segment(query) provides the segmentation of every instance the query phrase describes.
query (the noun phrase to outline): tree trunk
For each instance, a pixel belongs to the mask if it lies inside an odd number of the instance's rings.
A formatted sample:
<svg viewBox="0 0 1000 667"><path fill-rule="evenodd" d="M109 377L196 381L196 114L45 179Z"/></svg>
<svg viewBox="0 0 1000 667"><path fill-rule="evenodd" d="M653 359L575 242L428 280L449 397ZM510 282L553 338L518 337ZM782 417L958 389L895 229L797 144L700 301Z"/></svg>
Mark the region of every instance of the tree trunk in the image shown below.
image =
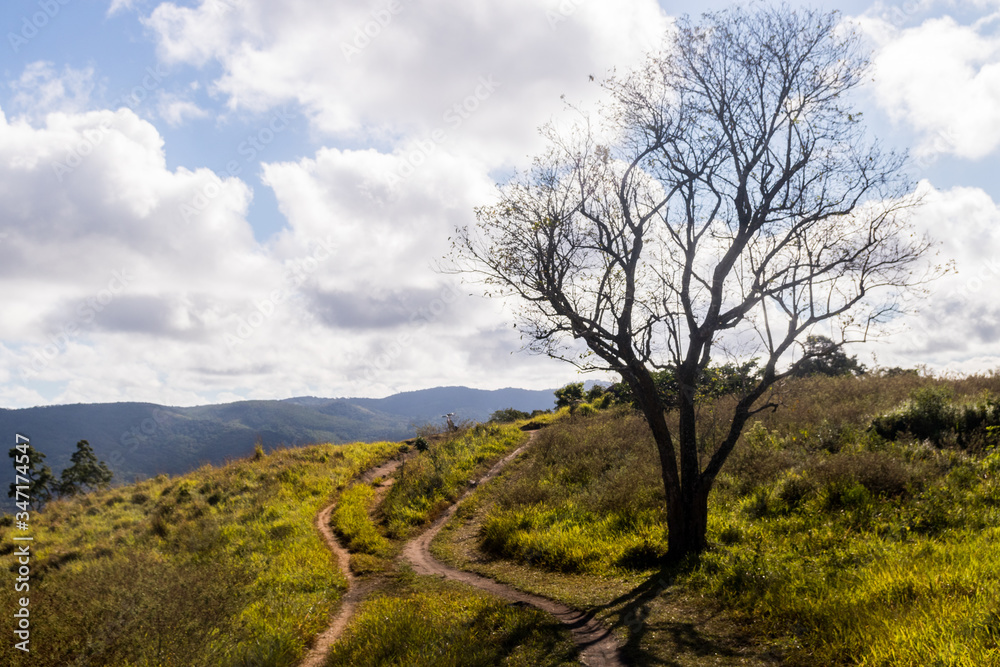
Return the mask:
<svg viewBox="0 0 1000 667"><path fill-rule="evenodd" d="M678 561L687 556L700 553L706 546L706 541L708 510L708 492L710 488L699 487L690 492L682 493L673 507L668 500L668 547L667 560L674 562Z"/></svg>
<svg viewBox="0 0 1000 667"><path fill-rule="evenodd" d="M649 426L658 452L666 500L668 535L668 560L677 561L689 555L701 552L706 547L706 539L708 510L707 501L712 482L701 477L697 462L696 432L694 422L693 396L688 397L692 405L686 420L682 414L683 425L678 443L682 468L678 471L678 459L670 429L666 423L664 406L659 397L652 379L641 367L623 375L630 385Z"/></svg>
<svg viewBox="0 0 1000 667"><path fill-rule="evenodd" d="M644 405L644 414L650 427L659 456L666 500L668 535L668 560L675 561L703 550L706 544L707 519L708 511L707 503L711 482L704 482L697 473L686 475L683 480L678 473L676 455L661 405L652 406ZM680 443L682 450L687 445Z"/></svg>

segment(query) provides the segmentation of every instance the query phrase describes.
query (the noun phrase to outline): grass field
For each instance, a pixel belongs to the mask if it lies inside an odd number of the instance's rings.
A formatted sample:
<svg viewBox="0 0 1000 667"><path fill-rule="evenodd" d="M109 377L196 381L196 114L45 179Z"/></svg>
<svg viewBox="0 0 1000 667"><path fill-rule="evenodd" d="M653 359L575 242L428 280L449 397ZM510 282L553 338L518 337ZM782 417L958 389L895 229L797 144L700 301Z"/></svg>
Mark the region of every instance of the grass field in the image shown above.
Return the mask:
<svg viewBox="0 0 1000 667"><path fill-rule="evenodd" d="M464 585L403 573L397 575L361 607L352 622L347 634L336 644L327 661L328 667L376 667L384 665L433 665L437 667L493 667L500 664L515 667L543 667L575 664L575 648L568 635L551 616L530 608L513 607L504 600L477 591Z"/></svg>
<svg viewBox="0 0 1000 667"><path fill-rule="evenodd" d="M1000 375L948 380L905 374L891 377L808 378L781 387L782 409L765 413L749 426L710 496L709 549L699 558L667 566L662 486L655 451L643 420L623 406L551 416L533 444L493 482L476 490L432 547L439 558L598 614L622 639L628 659L639 665L1000 665ZM319 509L336 500L331 523L351 551L351 567L369 593L327 664L572 665L576 649L551 617L458 585L415 576L396 559L402 544L446 508L479 476L526 437L516 426L481 425L453 435L432 438L426 451L411 451L387 490L383 480L359 481L358 474L406 450L398 443L318 445L275 452L174 478L164 477L55 502L32 517L31 654L27 659L8 642L0 644L0 665L296 665L313 637L325 627L346 584L312 523ZM698 415L706 451L724 423L733 402L723 397ZM4 555L12 559L14 524L9 516L0 521ZM13 585L0 591L0 604L15 608Z"/></svg>
<svg viewBox="0 0 1000 667"><path fill-rule="evenodd" d="M324 628L345 584L312 522L317 511L354 475L398 452L398 443L341 445L320 445L286 450L216 468L208 467L178 478L159 477L135 484L52 503L32 518L33 554L30 596L32 651L27 657L8 641L0 642L0 664L41 666L96 665L295 665L311 637ZM14 586L4 586L0 595L2 609L14 609ZM0 541L10 553L12 527L5 520Z"/></svg>
<svg viewBox="0 0 1000 667"><path fill-rule="evenodd" d="M715 609L733 625L708 629L691 643L764 665L774 660L800 665L1000 665L1000 458L990 420L1000 383L996 375L954 381L907 377L811 378L785 387L787 407L756 421L747 431L710 498L709 550L700 558L670 568L659 565L666 549L660 476L652 443L642 419L623 411L569 419L544 431L527 456L490 489L485 489L436 547L440 556L574 604L596 606L626 636L632 657L640 665L667 659L683 664L715 664L677 659L677 642L663 635L676 628L677 609ZM868 427L881 415L917 424L927 413L938 414L943 425L932 442L901 431L889 440ZM727 407L724 401L702 412L702 431L709 440L716 422L722 423ZM725 639L736 635L761 648L748 653Z"/></svg>

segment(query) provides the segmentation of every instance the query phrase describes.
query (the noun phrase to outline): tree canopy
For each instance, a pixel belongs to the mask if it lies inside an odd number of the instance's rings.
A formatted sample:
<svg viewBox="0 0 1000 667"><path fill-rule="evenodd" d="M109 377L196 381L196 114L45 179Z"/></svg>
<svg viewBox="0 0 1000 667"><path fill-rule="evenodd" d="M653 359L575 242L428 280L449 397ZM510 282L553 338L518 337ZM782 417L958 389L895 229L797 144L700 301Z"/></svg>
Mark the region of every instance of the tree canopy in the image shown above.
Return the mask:
<svg viewBox="0 0 1000 667"><path fill-rule="evenodd" d="M497 201L477 209L477 225L458 231L455 253L458 269L482 278L487 294L513 298L520 303L517 324L531 350L569 361L582 369L613 371L629 386L653 433L663 471L671 554L677 557L704 547L708 492L750 416L773 405L765 399L770 387L802 366L802 359L789 364L794 344L819 325L842 334L837 342L864 339L882 323L898 315L901 294L921 281L917 265L929 244L909 230L907 214L916 203L903 170L904 156L883 150L869 135L849 96L864 80L867 64L859 36L834 13L758 6L679 20L661 51L650 55L644 66L606 80L607 102L596 117L577 112L577 121L567 130L551 124L542 129L548 145L529 168L499 187ZM699 443L695 410L704 398L698 391L714 358L759 359L760 371L742 390L728 428L717 441ZM654 374L670 370L677 384L678 427L669 428Z"/></svg>

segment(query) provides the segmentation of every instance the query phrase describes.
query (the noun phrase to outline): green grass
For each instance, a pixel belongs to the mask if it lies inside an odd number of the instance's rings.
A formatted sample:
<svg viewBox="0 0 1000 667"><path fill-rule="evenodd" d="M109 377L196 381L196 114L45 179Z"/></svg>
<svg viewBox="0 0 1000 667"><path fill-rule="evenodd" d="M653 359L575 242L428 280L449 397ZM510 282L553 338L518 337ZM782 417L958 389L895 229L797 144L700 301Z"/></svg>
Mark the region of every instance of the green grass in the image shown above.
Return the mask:
<svg viewBox="0 0 1000 667"><path fill-rule="evenodd" d="M706 554L685 579L687 584L711 595L777 634L792 629L797 643L790 656L797 664L922 665L1000 665L1000 482L995 474L1000 466L1000 452L981 460L960 459L946 463L947 471L900 497L877 496L859 482L846 486L829 485L791 507L766 486L742 498L735 495L715 504L709 535L720 545Z"/></svg>
<svg viewBox="0 0 1000 667"><path fill-rule="evenodd" d="M384 557L389 554L390 545L387 539L380 534L370 516L375 496L375 492L371 485L359 483L351 486L341 494L333 513L332 524L350 551L365 554Z"/></svg>
<svg viewBox="0 0 1000 667"><path fill-rule="evenodd" d="M380 510L385 522L388 536L399 540L409 535L415 526L425 524L458 498L469 482L485 471L489 465L523 441L526 435L516 426L489 424L477 426L457 435L431 445L428 451L419 453L401 466Z"/></svg>
<svg viewBox="0 0 1000 667"><path fill-rule="evenodd" d="M395 443L336 446L330 444L278 451L259 460L244 459L219 468L207 467L178 478L159 477L128 486L53 503L32 518L33 553L31 591L32 652L27 658L8 641L0 643L0 664L62 665L85 664L157 665L293 665L301 656L308 641L325 626L345 584L313 525L315 515L337 489L358 473L399 451ZM0 591L0 607L13 610L15 593L12 585ZM10 526L0 527L0 544L12 545Z"/></svg>
<svg viewBox="0 0 1000 667"><path fill-rule="evenodd" d="M720 478L710 500L709 551L680 567L661 569L658 561L665 548L662 484L652 442L641 418L621 411L565 420L544 431L526 456L492 488L480 489L475 519L467 512L456 522L473 521L476 552L462 555L458 541L470 530L457 528L436 551L454 560L570 602L585 600L606 610L606 618L627 631L630 653L639 665L674 659L662 629L674 627L668 617L677 592L748 623L756 640L771 644L788 665L1000 665L1000 453L990 447L991 432L984 429L971 453L960 448L961 436L938 447L903 433L888 441L868 428L881 414L901 414L913 393L944 387L957 407L991 405L987 389L1000 394L1000 378L995 374L958 380L932 380L915 376L884 378L810 378L785 386L787 407L752 423ZM724 399L702 411L701 431L708 440L729 409ZM637 608L622 604L631 595L647 600Z"/></svg>
<svg viewBox="0 0 1000 667"><path fill-rule="evenodd" d="M538 667L575 664L575 649L567 631L549 616L537 610L510 605L505 601L460 584L404 574L394 581L390 592L374 596L361 605L346 632L328 656L327 666L373 667L385 665L433 665L437 667L492 667L499 665Z"/></svg>
<svg viewBox="0 0 1000 667"><path fill-rule="evenodd" d="M485 552L564 572L608 575L656 566L665 549L664 516L652 448L645 451L634 444L644 436L643 424L619 411L607 416L581 416L542 432L516 476L511 474L492 511L485 518L480 529L480 543ZM647 473L637 477L639 469Z"/></svg>

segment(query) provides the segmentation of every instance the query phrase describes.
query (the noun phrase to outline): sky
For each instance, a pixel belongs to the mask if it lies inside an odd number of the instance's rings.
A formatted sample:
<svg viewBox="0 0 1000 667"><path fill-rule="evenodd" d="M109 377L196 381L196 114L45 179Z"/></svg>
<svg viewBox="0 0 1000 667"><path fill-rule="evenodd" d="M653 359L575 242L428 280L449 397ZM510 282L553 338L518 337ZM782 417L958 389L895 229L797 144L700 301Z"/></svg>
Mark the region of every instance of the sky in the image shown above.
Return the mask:
<svg viewBox="0 0 1000 667"><path fill-rule="evenodd" d="M524 166L543 146L536 128L566 113L565 100L586 107L601 98L600 79L635 65L658 44L676 16L723 8L729 3L640 0L337 0L184 0L10 0L0 11L0 408L87 402L138 401L185 405L298 396L377 396L435 386L551 388L582 379L566 364L523 352L509 304L482 297L481 287L439 270L455 228L475 222L473 207L491 200L497 183ZM925 196L913 227L937 240L938 261L956 268L907 305L913 312L881 340L848 349L867 365L925 367L939 373L968 373L1000 368L1000 184L1000 3L996 0L909 0L899 3L823 3L862 31L873 54L873 73L856 100L874 134L892 148L911 151L910 173Z"/></svg>

